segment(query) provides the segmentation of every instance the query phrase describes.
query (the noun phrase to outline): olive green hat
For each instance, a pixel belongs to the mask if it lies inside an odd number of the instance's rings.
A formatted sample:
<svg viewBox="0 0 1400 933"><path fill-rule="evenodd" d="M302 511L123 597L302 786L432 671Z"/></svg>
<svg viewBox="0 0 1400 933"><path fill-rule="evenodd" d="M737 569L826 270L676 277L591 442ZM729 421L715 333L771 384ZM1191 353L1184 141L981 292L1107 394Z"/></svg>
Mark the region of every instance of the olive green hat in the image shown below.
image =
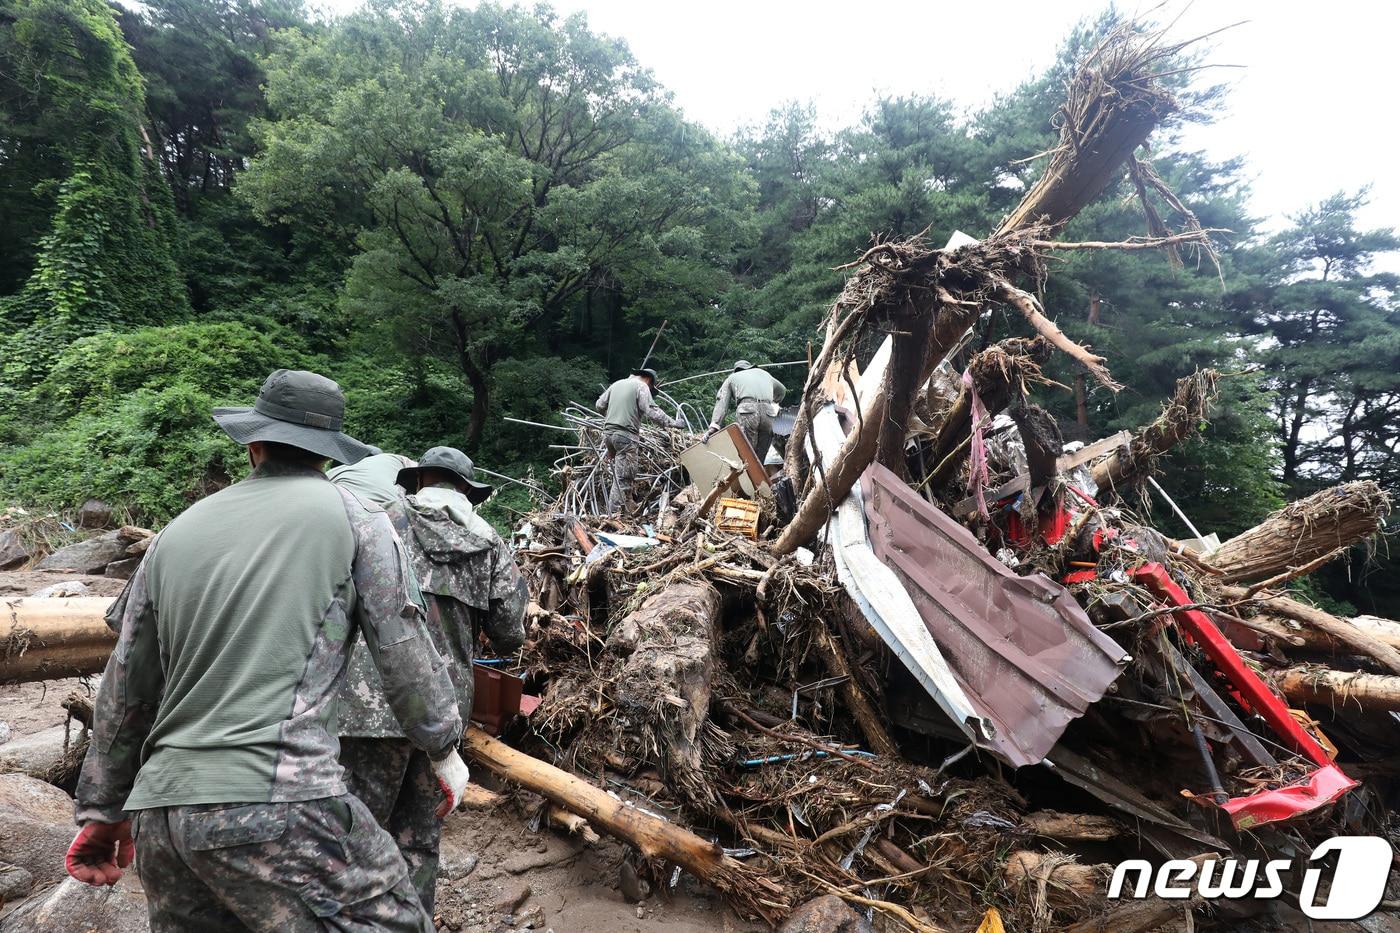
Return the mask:
<svg viewBox="0 0 1400 933"><path fill-rule="evenodd" d="M465 493L471 504L478 505L486 501L494 490L493 486L474 481L474 463L466 454L455 448L441 446L430 449L423 454L416 467L407 467L399 471L395 482L411 492L418 488L423 469L438 469L447 471L459 477L468 486Z"/></svg>
<svg viewBox="0 0 1400 933"><path fill-rule="evenodd" d="M329 378L307 371L278 369L264 381L253 407L247 408L214 408L212 418L233 440L244 446L256 442L271 442L284 444L311 452L343 464L354 464L371 453L368 446L342 433L345 407L344 395L338 384Z"/></svg>
<svg viewBox="0 0 1400 933"><path fill-rule="evenodd" d="M632 370L631 375L640 375L649 377L655 383L659 383L659 377L657 373L654 369L645 367Z"/></svg>

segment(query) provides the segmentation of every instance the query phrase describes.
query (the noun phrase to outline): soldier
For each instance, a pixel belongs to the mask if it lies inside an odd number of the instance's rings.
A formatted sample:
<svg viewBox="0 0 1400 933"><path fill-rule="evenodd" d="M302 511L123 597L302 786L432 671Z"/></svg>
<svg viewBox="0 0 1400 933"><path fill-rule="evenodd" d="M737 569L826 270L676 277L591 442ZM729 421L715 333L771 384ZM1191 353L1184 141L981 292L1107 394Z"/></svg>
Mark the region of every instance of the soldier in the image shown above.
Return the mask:
<svg viewBox="0 0 1400 933"><path fill-rule="evenodd" d="M645 417L664 427L681 427L681 422L666 415L653 400L652 393L657 383L657 374L652 368L641 368L632 372L629 377L612 383L595 402L596 410L605 413L605 446L612 459L612 480L608 504L609 513L620 514L630 501L638 464L638 446L641 418Z"/></svg>
<svg viewBox="0 0 1400 933"><path fill-rule="evenodd" d="M248 448L251 476L193 505L160 532L108 621L120 632L97 695L92 737L77 786L76 818L81 828L67 855L68 874L87 884L115 884L139 849L138 871L146 893L152 931L189 931L433 930L394 842L346 786L329 723L357 628L382 676L388 702L410 740L430 757L444 815L460 801L469 775L456 749L462 728L451 678L413 598L406 554L384 511L332 485L321 471L328 459L353 464L367 449L341 431L345 400L337 383L311 372L278 370L265 381L253 408L214 409L214 419L234 440Z"/></svg>
<svg viewBox="0 0 1400 933"><path fill-rule="evenodd" d="M736 420L760 461L764 461L772 440L773 419L786 391L784 385L769 373L745 360L735 362L733 373L725 379L717 394L717 400L706 437L712 436L720 430L731 404L736 404Z"/></svg>
<svg viewBox="0 0 1400 933"><path fill-rule="evenodd" d="M387 508L405 542L426 601L430 631L439 651L452 662L450 668L463 721L470 718L473 699L473 648L479 630L484 629L496 651L506 654L518 650L524 639L523 621L529 592L505 542L472 508L490 496L493 487L475 482L473 462L462 452L446 446L429 449L415 468L388 454L331 472L337 484L354 485ZM366 803L377 820L397 840L424 908L433 913L442 823L434 815L437 800L430 760L403 737L364 647L357 644L341 694L341 763L346 767L352 792ZM399 500L397 484L417 494Z"/></svg>

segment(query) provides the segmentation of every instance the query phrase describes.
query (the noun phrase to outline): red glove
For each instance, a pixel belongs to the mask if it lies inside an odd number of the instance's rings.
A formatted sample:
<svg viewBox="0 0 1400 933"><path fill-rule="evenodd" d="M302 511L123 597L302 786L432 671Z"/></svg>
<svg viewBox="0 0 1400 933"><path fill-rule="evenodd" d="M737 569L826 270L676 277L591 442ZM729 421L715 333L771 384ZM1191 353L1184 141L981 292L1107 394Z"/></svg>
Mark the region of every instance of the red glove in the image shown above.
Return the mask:
<svg viewBox="0 0 1400 933"><path fill-rule="evenodd" d="M129 819L116 823L90 822L82 826L67 852L65 866L69 876L88 885L114 885L122 876L123 870L132 864L135 852Z"/></svg>

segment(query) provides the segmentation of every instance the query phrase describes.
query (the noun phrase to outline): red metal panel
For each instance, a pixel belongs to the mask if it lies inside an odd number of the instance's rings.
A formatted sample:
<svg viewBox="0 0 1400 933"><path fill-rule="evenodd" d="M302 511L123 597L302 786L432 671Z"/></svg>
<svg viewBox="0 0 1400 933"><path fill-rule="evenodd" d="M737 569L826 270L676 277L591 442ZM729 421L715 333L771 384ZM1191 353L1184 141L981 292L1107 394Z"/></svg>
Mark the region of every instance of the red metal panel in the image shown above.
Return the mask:
<svg viewBox="0 0 1400 933"><path fill-rule="evenodd" d="M979 712L992 721L997 731L990 748L1015 766L1041 762L1071 721L1080 716L1114 681L1129 656L1117 643L1095 628L1066 589L1042 575L1019 576L991 556L967 529L920 497L890 470L875 464L863 476L862 487L872 549L900 579L959 682Z"/></svg>
<svg viewBox="0 0 1400 933"><path fill-rule="evenodd" d="M1206 613L1195 609L1182 609L1173 613L1173 617L1193 642L1199 645L1232 686L1238 699L1261 717L1286 742L1319 768L1306 777L1282 787L1228 800L1223 806L1237 828L1246 829L1299 816L1331 803L1358 784L1339 769L1317 741L1290 713L1287 707L1244 662L1234 647ZM1170 605L1185 606L1193 602L1160 563L1148 563L1133 571L1133 578Z"/></svg>

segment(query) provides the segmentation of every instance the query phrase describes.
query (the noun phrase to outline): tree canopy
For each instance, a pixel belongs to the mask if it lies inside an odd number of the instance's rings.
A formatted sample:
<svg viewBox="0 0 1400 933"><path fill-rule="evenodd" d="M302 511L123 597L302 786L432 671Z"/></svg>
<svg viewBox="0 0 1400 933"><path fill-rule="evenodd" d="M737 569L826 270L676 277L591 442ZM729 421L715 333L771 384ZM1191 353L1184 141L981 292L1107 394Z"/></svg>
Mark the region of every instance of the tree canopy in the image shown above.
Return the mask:
<svg viewBox="0 0 1400 933"><path fill-rule="evenodd" d="M817 105L789 102L727 140L694 123L623 42L543 6L454 6L431 0L375 0L342 17L315 16L298 0L154 0L124 8L91 0L0 0L0 497L66 508L99 494L156 523L243 470L242 454L207 419L211 405L248 402L266 372L281 365L317 368L342 382L349 398L349 428L377 445L410 453L442 442L464 447L489 468L543 479L553 458L539 433L502 418L546 421L638 363L665 322L654 360L667 378L724 368L739 355L761 363L805 358L850 263L877 237L986 235L1035 180L1056 137L1051 118L1075 58L1117 21L1112 11L1073 30L1052 67L974 114L938 97L895 94L874 99L854 126L831 127ZM1358 229L1359 191L1300 208L1289 228L1268 234L1246 208L1248 164L1185 150L1170 131L1155 141L1152 165L1181 200L1153 205L1169 221L1184 208L1217 233L1218 268L1208 257L1083 251L1058 261L1044 287L1044 306L1069 334L1106 355L1123 391L1099 389L1067 360L1055 359L1038 394L1070 437L1089 440L1151 419L1177 379L1203 365L1222 370L1222 395L1203 437L1174 453L1161 482L1201 528L1232 535L1288 498L1341 479L1372 478L1400 492L1400 335L1395 276L1376 271L1375 258L1400 247L1394 231ZM1067 238L1108 241L1151 231L1126 177L1072 223ZM676 385L676 397L706 407L718 377ZM983 343L1023 332L1024 321L996 315L978 336ZM1208 107L1216 92L1183 72L1180 90ZM801 368L779 373L790 386L801 382Z"/></svg>

